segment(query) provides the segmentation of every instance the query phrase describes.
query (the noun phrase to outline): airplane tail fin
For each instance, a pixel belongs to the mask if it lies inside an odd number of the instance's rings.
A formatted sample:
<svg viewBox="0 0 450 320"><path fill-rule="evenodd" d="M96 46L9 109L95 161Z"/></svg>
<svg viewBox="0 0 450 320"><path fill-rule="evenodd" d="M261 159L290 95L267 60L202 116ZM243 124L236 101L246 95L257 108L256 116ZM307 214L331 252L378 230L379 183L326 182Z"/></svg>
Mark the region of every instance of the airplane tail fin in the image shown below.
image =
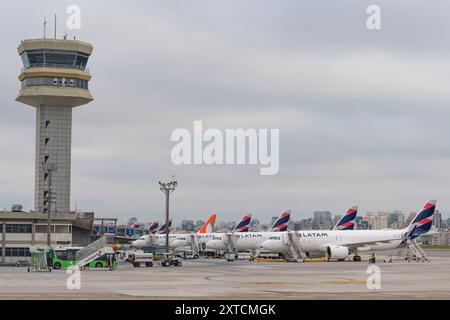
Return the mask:
<svg viewBox="0 0 450 320"><path fill-rule="evenodd" d="M217 214L212 214L202 226L199 231L199 233L209 233L213 232L214 226L216 220Z"/></svg>
<svg viewBox="0 0 450 320"><path fill-rule="evenodd" d="M236 226L233 230L232 232L248 232L250 227L251 218L251 214L246 214L248 215L244 215L242 219Z"/></svg>
<svg viewBox="0 0 450 320"><path fill-rule="evenodd" d="M290 218L291 210L287 210L287 211L282 212L279 217L275 222L269 231L274 232L287 231L288 223Z"/></svg>
<svg viewBox="0 0 450 320"><path fill-rule="evenodd" d="M422 210L418 213L414 219L407 228L408 232L407 231L406 237L410 239L414 239L422 234L424 234L431 230L436 204L436 200L428 200L425 204Z"/></svg>
<svg viewBox="0 0 450 320"><path fill-rule="evenodd" d="M357 216L358 208L358 206L353 206L348 209L346 213L340 220L332 229L333 231L340 230L353 230L355 225L355 220Z"/></svg>
<svg viewBox="0 0 450 320"><path fill-rule="evenodd" d="M158 227L159 223L158 220L156 220L152 222L148 228L149 234L154 234L158 231Z"/></svg>
<svg viewBox="0 0 450 320"><path fill-rule="evenodd" d="M166 223L161 226L160 227L157 232L159 234L165 234L168 228L170 229L170 228L172 224L172 219L170 219L168 225L168 227Z"/></svg>

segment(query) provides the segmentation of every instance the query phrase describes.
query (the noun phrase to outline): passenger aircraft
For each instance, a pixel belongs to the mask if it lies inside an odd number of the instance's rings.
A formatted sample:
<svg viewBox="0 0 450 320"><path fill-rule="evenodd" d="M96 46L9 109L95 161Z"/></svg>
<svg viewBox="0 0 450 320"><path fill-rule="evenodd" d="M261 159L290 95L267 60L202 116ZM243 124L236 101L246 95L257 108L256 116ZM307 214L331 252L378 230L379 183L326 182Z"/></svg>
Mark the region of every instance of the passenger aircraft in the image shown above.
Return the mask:
<svg viewBox="0 0 450 320"><path fill-rule="evenodd" d="M334 230L330 231L316 230L293 232L297 238L302 251L307 254L310 252L322 252L327 254L328 258L345 259L351 254L357 255L362 252L394 249L417 237L430 231L432 224L436 204L436 200L429 200L424 206L407 228L399 230ZM261 232L259 233L235 234L236 249L241 250L250 250L263 249L275 252L285 252L289 249L288 240L288 232L279 233L269 232ZM207 244L207 248L225 250L226 246L222 238L210 240Z"/></svg>
<svg viewBox="0 0 450 320"><path fill-rule="evenodd" d="M217 215L213 213L207 220L201 228L197 234L174 234L176 233L169 234L169 246L173 248L191 245L192 241L192 236L196 236L198 240L199 245L205 244L211 238L208 236L214 233L212 233ZM137 240L131 244L135 247L142 247L149 244L153 241L153 243L160 245L165 245L166 237L165 232L166 228L160 228L164 231L158 231L158 235L148 236L144 236ZM247 215L244 215L242 219L236 226L233 230L233 232L248 232L251 219L251 214Z"/></svg>
<svg viewBox="0 0 450 320"><path fill-rule="evenodd" d="M278 218L274 223L270 230L270 231L274 232L278 232L280 230L284 230L284 224L287 230L287 223L290 217L290 210L288 211L283 211ZM225 233L199 233L197 236L197 240L199 245L202 250L207 250L207 243L216 237L225 235ZM240 223L235 228L232 232L234 234L240 234L241 232L237 229L241 224L245 224L250 225L250 220L247 215L243 217ZM249 232L247 227L246 229L247 231L245 233Z"/></svg>
<svg viewBox="0 0 450 320"><path fill-rule="evenodd" d="M141 248L152 244L165 245L166 237L166 229L165 224L159 228L156 234L150 234L140 237L139 239L132 242L132 246L136 248ZM175 248L181 246L185 246L190 245L191 238L192 234L181 234L169 233L169 246ZM214 225L217 215L213 213L202 226L197 234L212 233ZM169 222L169 228L170 228L172 221L171 219Z"/></svg>
<svg viewBox="0 0 450 320"><path fill-rule="evenodd" d="M255 232L246 234L241 236L237 234L235 238L246 238L251 237L253 240L249 242L255 245L250 248L242 247L243 248L238 247L237 250L254 250L261 249L259 246L261 242L265 241L265 236L276 233L275 237L281 238L280 232L287 232L288 223L290 218L291 211L288 210L281 213L278 219L274 223L270 230L265 232ZM347 212L331 230L352 230L354 226L354 221L357 215L358 206L352 206ZM209 249L220 250L227 250L227 239L228 237L226 233L216 233L208 236L212 238L205 247ZM244 246L248 241L240 241L240 245Z"/></svg>
<svg viewBox="0 0 450 320"><path fill-rule="evenodd" d="M215 237L218 233L213 233L213 229L217 214L212 214L196 234L169 234L169 246L173 248L192 245L193 236L195 236L198 244L202 250L206 250L206 243ZM136 248L141 248L153 244L164 245L166 240L166 234L157 234L155 235L146 235L139 238L139 239L132 242L132 246ZM281 225L285 224L287 229L287 223L290 217L290 211L283 211L275 222L271 229L271 231L283 230L285 228ZM231 232L238 233L248 232L251 219L251 215L243 215L242 219Z"/></svg>

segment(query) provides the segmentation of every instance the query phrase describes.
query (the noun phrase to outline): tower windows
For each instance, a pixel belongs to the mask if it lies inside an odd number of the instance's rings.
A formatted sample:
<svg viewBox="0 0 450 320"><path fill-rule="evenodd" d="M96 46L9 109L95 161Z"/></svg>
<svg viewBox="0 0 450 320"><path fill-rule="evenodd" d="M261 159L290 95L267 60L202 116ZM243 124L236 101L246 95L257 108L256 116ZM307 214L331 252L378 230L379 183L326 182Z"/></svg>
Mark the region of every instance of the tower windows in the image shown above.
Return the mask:
<svg viewBox="0 0 450 320"><path fill-rule="evenodd" d="M86 68L89 57L87 54L75 51L56 50L48 49L37 49L35 50L27 50L22 53L22 58L23 64L26 69L30 68L43 67L70 67L79 69L83 70Z"/></svg>
<svg viewBox="0 0 450 320"><path fill-rule="evenodd" d="M31 86L65 86L76 87L84 89L88 89L88 82L89 81L75 78L61 78L41 77L33 77L22 80L22 84L21 87L23 88Z"/></svg>

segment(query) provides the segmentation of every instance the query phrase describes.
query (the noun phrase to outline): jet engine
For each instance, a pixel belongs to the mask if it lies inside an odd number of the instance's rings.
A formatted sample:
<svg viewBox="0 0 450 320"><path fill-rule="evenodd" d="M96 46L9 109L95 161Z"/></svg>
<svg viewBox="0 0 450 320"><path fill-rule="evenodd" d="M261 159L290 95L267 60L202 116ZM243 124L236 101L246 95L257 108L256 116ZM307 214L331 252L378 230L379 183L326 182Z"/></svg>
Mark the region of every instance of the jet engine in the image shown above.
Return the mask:
<svg viewBox="0 0 450 320"><path fill-rule="evenodd" d="M210 249L219 250L224 250L226 249L226 245L224 240L220 239L215 239L208 241L206 244L206 248Z"/></svg>
<svg viewBox="0 0 450 320"><path fill-rule="evenodd" d="M343 246L334 245L332 246L328 246L327 248L327 252L328 258L341 259L345 259L348 257L349 253L349 251L347 247Z"/></svg>

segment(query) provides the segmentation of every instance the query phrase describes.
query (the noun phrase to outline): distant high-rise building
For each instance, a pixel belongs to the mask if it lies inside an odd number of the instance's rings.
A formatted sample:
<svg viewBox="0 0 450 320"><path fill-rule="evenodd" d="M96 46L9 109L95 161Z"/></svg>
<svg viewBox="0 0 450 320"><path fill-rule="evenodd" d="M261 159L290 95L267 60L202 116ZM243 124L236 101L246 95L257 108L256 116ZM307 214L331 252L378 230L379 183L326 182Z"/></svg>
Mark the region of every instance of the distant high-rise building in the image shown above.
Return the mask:
<svg viewBox="0 0 450 320"><path fill-rule="evenodd" d="M383 212L376 212L378 213L372 212L367 212L366 217L366 221L368 222L369 228L369 229L374 230L376 230L385 229L389 227L388 222L389 213Z"/></svg>
<svg viewBox="0 0 450 320"><path fill-rule="evenodd" d="M343 215L335 215L333 218L333 226L336 226L339 221L341 220L342 216Z"/></svg>
<svg viewBox="0 0 450 320"><path fill-rule="evenodd" d="M439 211L440 210L436 210L434 214L433 221L433 225L438 229L442 229L443 227L442 215L441 214Z"/></svg>
<svg viewBox="0 0 450 320"><path fill-rule="evenodd" d="M271 221L270 226L273 226L275 222L279 217L272 217Z"/></svg>
<svg viewBox="0 0 450 320"><path fill-rule="evenodd" d="M314 211L313 215L312 228L315 229L331 229L333 225L332 219L331 212L327 211Z"/></svg>
<svg viewBox="0 0 450 320"><path fill-rule="evenodd" d="M227 231L231 231L236 227L237 223L236 221L230 221L232 222L227 222L225 226L225 227Z"/></svg>
<svg viewBox="0 0 450 320"><path fill-rule="evenodd" d="M369 224L367 220L364 220L361 216L361 219L356 224L356 230L368 230L369 228Z"/></svg>
<svg viewBox="0 0 450 320"><path fill-rule="evenodd" d="M400 211L395 211L391 213L390 213L388 217L388 222L389 228L396 229L400 229L404 227L405 218L404 214Z"/></svg>
<svg viewBox="0 0 450 320"><path fill-rule="evenodd" d="M446 221L445 219L445 224L444 228L450 228L450 219L449 217Z"/></svg>
<svg viewBox="0 0 450 320"><path fill-rule="evenodd" d="M250 230L255 232L259 232L263 229L262 228L260 221L257 219L252 219L250 223Z"/></svg>
<svg viewBox="0 0 450 320"><path fill-rule="evenodd" d="M412 212L408 214L408 217L406 221L405 225L409 225L414 219L417 214L416 212Z"/></svg>
<svg viewBox="0 0 450 320"><path fill-rule="evenodd" d="M201 220L197 220L195 224L195 229L196 231L200 230L201 226L202 227L204 223L205 222Z"/></svg>
<svg viewBox="0 0 450 320"><path fill-rule="evenodd" d="M194 231L195 229L194 221L192 220L182 220L181 227L182 230L187 231Z"/></svg>
<svg viewBox="0 0 450 320"><path fill-rule="evenodd" d="M306 219L304 219L300 220L300 229L298 230L311 230L312 228L312 219L310 218Z"/></svg>
<svg viewBox="0 0 450 320"><path fill-rule="evenodd" d="M302 221L290 221L288 225L288 230L293 231L303 230L302 229Z"/></svg>

